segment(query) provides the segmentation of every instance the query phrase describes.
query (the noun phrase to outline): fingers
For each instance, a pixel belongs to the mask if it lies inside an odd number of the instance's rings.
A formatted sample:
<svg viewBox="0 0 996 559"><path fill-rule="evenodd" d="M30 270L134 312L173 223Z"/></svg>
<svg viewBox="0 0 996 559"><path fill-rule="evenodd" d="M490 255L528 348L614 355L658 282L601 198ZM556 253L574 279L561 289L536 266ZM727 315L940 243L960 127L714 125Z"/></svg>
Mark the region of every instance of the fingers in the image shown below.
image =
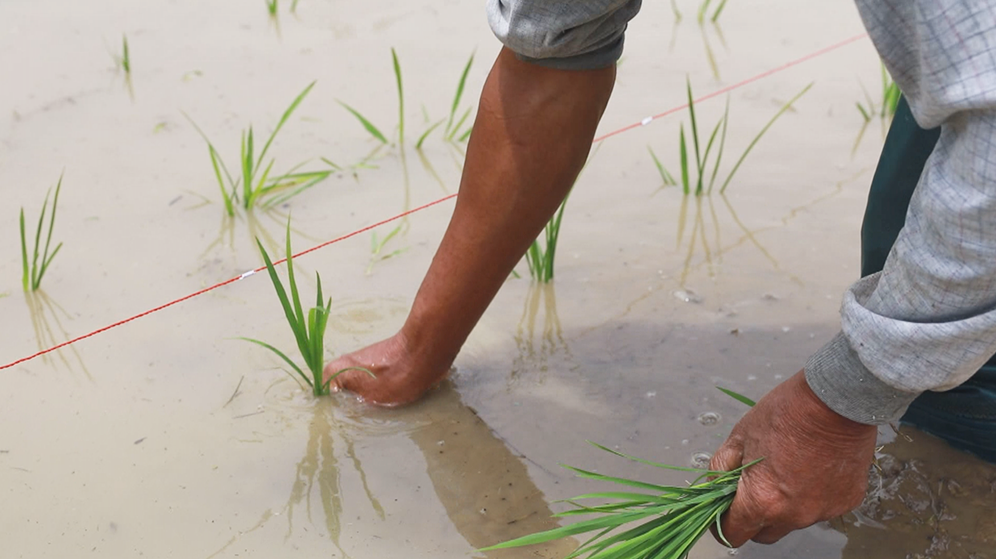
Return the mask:
<svg viewBox="0 0 996 559"><path fill-rule="evenodd" d="M722 515L720 523L722 535L726 540L720 539L720 543L736 548L755 538L764 528L764 511L759 508L749 492L741 489L735 493L734 499L729 509Z"/></svg>
<svg viewBox="0 0 996 559"><path fill-rule="evenodd" d="M743 459L743 450L742 445L729 438L717 451L710 460L709 469L716 471L731 471L741 466Z"/></svg>

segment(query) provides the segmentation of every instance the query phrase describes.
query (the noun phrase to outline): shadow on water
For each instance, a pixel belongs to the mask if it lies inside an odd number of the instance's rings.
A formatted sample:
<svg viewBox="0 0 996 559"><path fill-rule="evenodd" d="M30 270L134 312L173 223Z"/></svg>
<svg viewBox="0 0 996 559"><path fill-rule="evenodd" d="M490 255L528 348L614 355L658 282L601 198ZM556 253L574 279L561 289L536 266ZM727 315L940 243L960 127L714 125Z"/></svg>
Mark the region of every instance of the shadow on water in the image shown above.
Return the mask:
<svg viewBox="0 0 996 559"><path fill-rule="evenodd" d="M472 408L464 404L450 383L446 382L420 404L391 412L400 423L395 428L408 436L424 457L427 473L436 495L457 532L475 549L495 544L504 539L557 527L544 496L531 479L523 462L524 457L490 429ZM290 493L284 506L278 510L266 509L253 526L240 532L207 558L220 557L242 537L265 527L275 519L286 518L285 541L300 529L318 528L322 537L327 537L341 557L350 557L343 542L347 539L342 482L343 468L352 468L359 480L368 505L381 522L391 515L369 486L364 467L355 448L355 441L363 437L362 426L338 418L337 403L334 398L324 398L314 403L304 454L295 467ZM529 557L563 557L573 549L573 543L556 542L529 550ZM523 557L521 552L494 552L489 557ZM348 518L355 518L355 511L349 510Z"/></svg>

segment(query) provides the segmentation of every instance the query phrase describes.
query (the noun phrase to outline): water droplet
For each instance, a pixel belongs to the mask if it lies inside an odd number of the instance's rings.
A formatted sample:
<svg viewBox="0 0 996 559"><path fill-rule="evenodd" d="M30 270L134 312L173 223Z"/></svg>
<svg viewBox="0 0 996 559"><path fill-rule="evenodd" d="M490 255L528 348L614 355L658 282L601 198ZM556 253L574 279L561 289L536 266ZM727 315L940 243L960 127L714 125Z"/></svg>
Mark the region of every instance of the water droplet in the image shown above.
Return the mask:
<svg viewBox="0 0 996 559"><path fill-rule="evenodd" d="M686 446L689 444L689 440L688 439L684 439L681 441L681 445Z"/></svg>
<svg viewBox="0 0 996 559"><path fill-rule="evenodd" d="M757 376L752 374L750 375L748 375L747 380L749 381L753 381L757 380Z"/></svg>
<svg viewBox="0 0 996 559"><path fill-rule="evenodd" d="M649 391L644 395L648 398L652 398L656 397L657 393L656 391Z"/></svg>
<svg viewBox="0 0 996 559"><path fill-rule="evenodd" d="M698 422L703 425L709 426L717 424L721 418L720 414L715 412L709 411L708 412L704 412L698 416Z"/></svg>
<svg viewBox="0 0 996 559"><path fill-rule="evenodd" d="M787 333L791 331L792 330L791 327L787 326L783 326L781 329L783 333Z"/></svg>
<svg viewBox="0 0 996 559"><path fill-rule="evenodd" d="M711 454L704 452L697 452L692 455L691 460L692 467L697 468L708 468L711 458Z"/></svg>

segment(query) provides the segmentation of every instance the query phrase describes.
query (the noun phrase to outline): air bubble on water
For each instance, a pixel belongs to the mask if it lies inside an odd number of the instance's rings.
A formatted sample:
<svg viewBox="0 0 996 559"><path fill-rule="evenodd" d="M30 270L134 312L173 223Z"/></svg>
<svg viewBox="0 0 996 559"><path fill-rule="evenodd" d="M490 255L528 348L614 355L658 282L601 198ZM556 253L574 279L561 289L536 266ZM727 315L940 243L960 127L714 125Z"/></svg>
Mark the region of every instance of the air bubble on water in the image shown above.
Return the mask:
<svg viewBox="0 0 996 559"><path fill-rule="evenodd" d="M648 398L652 398L656 397L657 393L656 391L649 391L644 395Z"/></svg>
<svg viewBox="0 0 996 559"><path fill-rule="evenodd" d="M791 327L787 326L783 326L781 329L783 333L787 333L791 331L792 329Z"/></svg>
<svg viewBox="0 0 996 559"><path fill-rule="evenodd" d="M704 412L698 416L698 422L703 425L709 426L717 424L722 417L716 412L708 411L709 412Z"/></svg>
<svg viewBox="0 0 996 559"><path fill-rule="evenodd" d="M689 440L688 439L684 439L681 441L681 445L686 446L689 444Z"/></svg>
<svg viewBox="0 0 996 559"><path fill-rule="evenodd" d="M704 452L697 452L692 455L691 459L691 463L693 467L698 468L706 468L708 467L712 457L710 453Z"/></svg>
<svg viewBox="0 0 996 559"><path fill-rule="evenodd" d="M728 555L733 556L739 555L738 554L740 549L734 548L728 550Z"/></svg>
<svg viewBox="0 0 996 559"><path fill-rule="evenodd" d="M705 300L699 295L690 289L686 290L678 290L673 292L672 295L677 299L683 302L687 303L700 304Z"/></svg>
<svg viewBox="0 0 996 559"><path fill-rule="evenodd" d="M751 374L747 376L747 380L749 381L753 381L757 380L757 376L752 374Z"/></svg>

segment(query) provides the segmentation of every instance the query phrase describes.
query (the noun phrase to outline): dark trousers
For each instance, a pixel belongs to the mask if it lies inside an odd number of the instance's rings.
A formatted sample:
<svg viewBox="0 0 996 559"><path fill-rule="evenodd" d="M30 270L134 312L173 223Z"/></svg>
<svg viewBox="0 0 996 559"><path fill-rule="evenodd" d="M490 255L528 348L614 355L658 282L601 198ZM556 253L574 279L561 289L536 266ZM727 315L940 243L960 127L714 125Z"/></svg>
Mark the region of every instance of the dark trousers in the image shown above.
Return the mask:
<svg viewBox="0 0 996 559"><path fill-rule="evenodd" d="M905 99L901 99L889 132L872 182L861 231L861 274L866 276L882 270L888 255L904 224L910 200L926 162L940 136L940 129L924 130L917 125ZM996 463L996 356L983 368L964 384L948 392L926 392L918 398L901 420L945 439L955 447L974 453Z"/></svg>

